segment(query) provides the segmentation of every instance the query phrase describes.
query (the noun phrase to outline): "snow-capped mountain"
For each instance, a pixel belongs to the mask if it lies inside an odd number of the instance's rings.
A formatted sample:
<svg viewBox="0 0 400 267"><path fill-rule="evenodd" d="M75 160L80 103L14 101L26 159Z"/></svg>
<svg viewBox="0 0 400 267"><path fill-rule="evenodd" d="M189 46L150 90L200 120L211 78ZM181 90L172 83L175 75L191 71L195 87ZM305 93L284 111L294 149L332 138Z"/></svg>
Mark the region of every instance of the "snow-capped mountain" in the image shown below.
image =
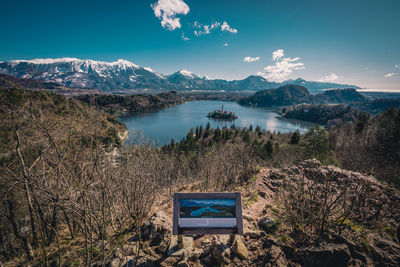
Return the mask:
<svg viewBox="0 0 400 267"><path fill-rule="evenodd" d="M317 91L322 89L337 88L349 88L347 87L359 88L356 86L329 83L311 82L300 79L294 80L289 80L281 83L271 82L260 76L250 76L245 79L229 81L221 79L209 79L205 77L202 78L187 70L181 70L170 75L165 75L155 72L149 67L142 67L128 61L121 59L114 62L105 62L90 60L83 60L75 58L59 58L54 59L13 60L6 62L0 62L0 73L6 74L22 78L28 78L57 83L68 87L97 89L106 91L119 90L145 89L156 90L195 90L238 91L256 91L270 89L278 87L283 84L291 83L307 87L311 91Z"/></svg>
<svg viewBox="0 0 400 267"><path fill-rule="evenodd" d="M123 89L132 89L148 87L155 89L162 89L168 87L168 83L164 77L148 68L143 68L131 62L121 59L114 62L105 62L90 60L82 60L74 58L62 58L58 59L44 59L22 60L16 60L0 63L0 73L3 73L23 78L31 78L46 81L56 82L65 86L76 88L91 88L104 90Z"/></svg>

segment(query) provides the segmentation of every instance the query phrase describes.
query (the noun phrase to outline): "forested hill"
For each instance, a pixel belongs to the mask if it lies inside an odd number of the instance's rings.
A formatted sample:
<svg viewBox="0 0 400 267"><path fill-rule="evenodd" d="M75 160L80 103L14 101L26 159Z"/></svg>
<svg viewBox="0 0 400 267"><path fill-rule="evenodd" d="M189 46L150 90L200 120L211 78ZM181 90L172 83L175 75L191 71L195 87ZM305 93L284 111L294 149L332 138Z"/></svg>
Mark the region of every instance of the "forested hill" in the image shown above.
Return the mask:
<svg viewBox="0 0 400 267"><path fill-rule="evenodd" d="M34 89L44 89L48 90L51 89L51 90L63 88L63 86L57 83L53 82L47 82L33 79L29 79L19 78L9 75L0 73L0 89L13 88Z"/></svg>
<svg viewBox="0 0 400 267"><path fill-rule="evenodd" d="M309 103L313 101L313 97L305 87L297 85L286 85L276 88L278 89L265 90L257 92L253 95L239 100L239 104L251 106L267 107L270 106L278 106L291 105L301 103Z"/></svg>
<svg viewBox="0 0 400 267"><path fill-rule="evenodd" d="M75 97L81 101L82 101L111 113L118 112L118 113L123 112L138 112L148 110L156 110L168 107L172 105L180 104L185 102L185 99L178 95L176 91L172 91L168 92L162 93L155 95L146 95L142 94L132 95L114 95L106 94L82 95Z"/></svg>
<svg viewBox="0 0 400 267"><path fill-rule="evenodd" d="M336 125L340 125L346 122L354 122L358 120L362 117L367 117L370 115L366 112L357 110L348 105L344 104L336 104L332 105L322 104L300 104L298 105L288 106L280 108L280 112L285 118L306 121L316 123L330 127Z"/></svg>
<svg viewBox="0 0 400 267"><path fill-rule="evenodd" d="M96 132L94 136L95 140L110 148L121 145L120 134L126 131L125 126L115 119L112 115L98 111L86 104L74 99L68 99L64 96L49 92L43 91L34 91L19 89L0 89L1 136L2 160L7 153L3 153L15 145L15 136L18 130L21 140L19 140L25 145L21 148L23 155L26 151L32 158L40 154L40 142L33 141L31 144L27 140L32 139L51 138L50 133L54 131L54 135L70 135L71 141L75 138L85 139L87 143L93 136L92 131Z"/></svg>
<svg viewBox="0 0 400 267"><path fill-rule="evenodd" d="M288 85L282 86L275 89L260 91L251 96L244 98L239 101L239 104L250 106L266 107L273 106L285 106L303 103L312 104L337 103L345 103L365 101L365 97L352 88L327 90L320 94L312 95L309 92L306 87L290 84Z"/></svg>

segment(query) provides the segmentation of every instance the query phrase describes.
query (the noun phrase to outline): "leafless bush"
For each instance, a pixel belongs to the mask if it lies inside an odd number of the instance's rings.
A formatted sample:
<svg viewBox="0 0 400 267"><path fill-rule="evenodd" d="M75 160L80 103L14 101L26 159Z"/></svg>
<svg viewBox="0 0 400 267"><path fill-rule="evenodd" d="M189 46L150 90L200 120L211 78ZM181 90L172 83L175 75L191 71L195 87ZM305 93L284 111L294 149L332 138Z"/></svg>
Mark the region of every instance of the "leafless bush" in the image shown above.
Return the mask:
<svg viewBox="0 0 400 267"><path fill-rule="evenodd" d="M334 177L318 172L309 172L301 177L291 179L286 181L281 194L281 198L285 211L284 215L286 220L292 227L300 242L320 241L325 239L330 238L330 234L338 234L345 228L354 224L363 223L371 219L366 217L368 208L366 205L368 197L368 184L363 182L355 183L343 177Z"/></svg>

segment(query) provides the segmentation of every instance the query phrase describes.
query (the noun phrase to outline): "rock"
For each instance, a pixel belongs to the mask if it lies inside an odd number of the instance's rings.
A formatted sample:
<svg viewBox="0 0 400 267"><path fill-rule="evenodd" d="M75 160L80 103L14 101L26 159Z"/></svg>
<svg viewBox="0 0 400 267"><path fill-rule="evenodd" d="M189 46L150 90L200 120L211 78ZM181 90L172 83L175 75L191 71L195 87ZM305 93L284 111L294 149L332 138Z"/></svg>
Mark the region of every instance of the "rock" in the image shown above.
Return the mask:
<svg viewBox="0 0 400 267"><path fill-rule="evenodd" d="M178 262L176 266L179 267L189 267L189 264L185 261L187 260L182 260Z"/></svg>
<svg viewBox="0 0 400 267"><path fill-rule="evenodd" d="M264 217L258 222L259 227L266 231L267 233L271 233L275 232L277 228L277 224L275 220L271 217L268 216Z"/></svg>
<svg viewBox="0 0 400 267"><path fill-rule="evenodd" d="M268 264L267 262L266 266L283 266L288 266L288 263L285 257L285 255L284 253L278 246L272 245L269 250L268 255L267 253L268 259Z"/></svg>
<svg viewBox="0 0 400 267"><path fill-rule="evenodd" d="M347 266L350 267L362 267L367 265L365 264L361 261L362 260L357 259L352 259L349 261Z"/></svg>
<svg viewBox="0 0 400 267"><path fill-rule="evenodd" d="M239 257L243 259L247 259L249 256L248 250L247 249L245 245L241 239L236 239L233 245L233 250Z"/></svg>
<svg viewBox="0 0 400 267"><path fill-rule="evenodd" d="M212 245L215 246L221 244L228 244L230 241L230 235L214 235L212 239Z"/></svg>
<svg viewBox="0 0 400 267"><path fill-rule="evenodd" d="M302 167L305 168L317 168L321 166L321 162L316 159L308 159L310 160L306 160L298 164Z"/></svg>
<svg viewBox="0 0 400 267"><path fill-rule="evenodd" d="M166 239L170 238L172 227L172 223L171 225L172 220L161 211L155 213L143 224L141 228L142 240L150 240L150 246L156 246Z"/></svg>
<svg viewBox="0 0 400 267"><path fill-rule="evenodd" d="M177 258L173 257L169 257L165 258L162 262L161 261L159 265L163 267L167 267L174 266L177 262Z"/></svg>
<svg viewBox="0 0 400 267"><path fill-rule="evenodd" d="M182 243L178 243L178 237L179 236L175 235L173 236L172 236L170 245L168 251L168 255L170 256L174 256L179 257L183 255L184 254L188 255L193 246L193 237L191 236L182 236Z"/></svg>
<svg viewBox="0 0 400 267"><path fill-rule="evenodd" d="M400 245L396 243L377 234L371 234L368 236L370 253L373 261L378 265L393 266L400 266Z"/></svg>
<svg viewBox="0 0 400 267"><path fill-rule="evenodd" d="M213 260L211 256L207 256L205 257L200 261L202 262L204 266L214 266L215 262Z"/></svg>
<svg viewBox="0 0 400 267"><path fill-rule="evenodd" d="M242 235L246 238L248 236L252 239L258 239L264 236L265 236L265 232L261 231L252 231L250 232L246 232Z"/></svg>
<svg viewBox="0 0 400 267"><path fill-rule="evenodd" d="M193 265L192 267L202 267L203 265L199 262L201 261L196 261Z"/></svg>
<svg viewBox="0 0 400 267"><path fill-rule="evenodd" d="M273 245L277 245L278 241L275 237L271 236L267 238L266 238L263 245L264 248L269 248Z"/></svg>
<svg viewBox="0 0 400 267"><path fill-rule="evenodd" d="M211 254L211 255L217 262L222 263L227 263L230 261L231 251L230 247L228 245L224 244L219 244L212 249Z"/></svg>
<svg viewBox="0 0 400 267"><path fill-rule="evenodd" d="M350 252L348 246L345 244L324 244L316 246L310 246L303 248L299 249L296 253L296 257L298 262L305 266L326 266L324 267L333 266L331 267L338 266L347 266L350 259Z"/></svg>
<svg viewBox="0 0 400 267"><path fill-rule="evenodd" d="M131 267L135 266L135 264L134 257L130 256L126 256L121 259L116 258L102 265L102 262L100 261L92 265L92 267Z"/></svg>

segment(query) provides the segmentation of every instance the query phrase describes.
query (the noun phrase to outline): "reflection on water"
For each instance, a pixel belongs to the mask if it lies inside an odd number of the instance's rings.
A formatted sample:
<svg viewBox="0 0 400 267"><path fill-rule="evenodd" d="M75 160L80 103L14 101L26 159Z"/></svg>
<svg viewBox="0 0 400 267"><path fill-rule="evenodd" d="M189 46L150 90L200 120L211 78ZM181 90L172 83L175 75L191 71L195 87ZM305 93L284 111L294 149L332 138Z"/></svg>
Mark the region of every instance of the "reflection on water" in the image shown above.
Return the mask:
<svg viewBox="0 0 400 267"><path fill-rule="evenodd" d="M263 129L271 131L292 132L298 129L303 133L310 125L310 124L287 120L280 119L278 113L272 109L262 108L243 107L234 102L214 101L193 101L158 111L136 113L119 119L126 124L131 135L137 130L142 130L145 137L149 138L154 142L159 145L170 143L172 137L176 141L180 141L191 129L201 125L205 126L209 122L212 128L230 127L233 123L236 127L248 127L252 124L254 128L258 125ZM224 109L234 112L239 118L233 121L229 121L210 119L206 117L209 112L221 107L224 104Z"/></svg>

